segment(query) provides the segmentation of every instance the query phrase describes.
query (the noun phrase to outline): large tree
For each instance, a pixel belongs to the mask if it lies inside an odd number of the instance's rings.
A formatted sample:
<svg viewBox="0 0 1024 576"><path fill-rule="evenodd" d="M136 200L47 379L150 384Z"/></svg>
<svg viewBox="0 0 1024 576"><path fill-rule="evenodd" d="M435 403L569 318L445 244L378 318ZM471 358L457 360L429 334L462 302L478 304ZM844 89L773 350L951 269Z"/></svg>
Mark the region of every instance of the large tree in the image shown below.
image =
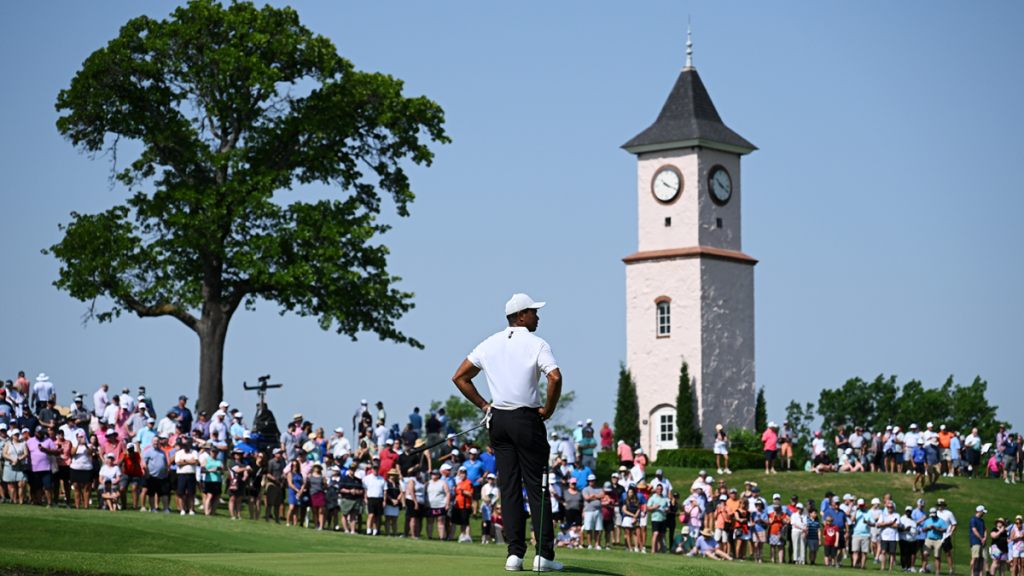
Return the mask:
<svg viewBox="0 0 1024 576"><path fill-rule="evenodd" d="M376 333L380 338L422 347L395 328L395 320L412 307L412 294L392 287L399 279L386 271L387 248L373 241L389 227L376 223L382 192L394 200L398 214L405 217L414 196L400 162L430 165L433 155L425 141L447 142L442 108L425 97L404 97L402 82L387 75L357 71L328 40L302 26L295 11L239 2L226 7L209 0L194 0L162 21L143 16L130 20L106 46L91 54L57 101L59 133L87 153L110 152L113 177L131 192L126 203L94 215L72 213L62 241L48 249L62 264L56 287L89 304L87 317L107 322L127 311L141 317L172 316L198 335L200 346L199 407L212 413L222 396L223 349L230 319L241 305L250 310L259 298L298 314L316 316L320 326L352 337L362 330ZM344 192L339 199L289 203L278 192L309 183L336 185ZM137 142L139 154L126 168L117 164L120 143ZM109 307L98 311L97 301L109 302Z"/></svg>

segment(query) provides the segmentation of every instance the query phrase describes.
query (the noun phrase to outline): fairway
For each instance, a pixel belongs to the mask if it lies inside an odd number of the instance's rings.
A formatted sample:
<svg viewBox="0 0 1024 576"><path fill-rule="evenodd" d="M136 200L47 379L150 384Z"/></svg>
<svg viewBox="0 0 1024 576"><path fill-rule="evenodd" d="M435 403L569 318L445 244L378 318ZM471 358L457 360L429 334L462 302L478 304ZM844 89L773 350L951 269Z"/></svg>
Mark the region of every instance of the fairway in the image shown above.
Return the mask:
<svg viewBox="0 0 1024 576"><path fill-rule="evenodd" d="M4 543L0 556L3 573L40 573L51 572L138 575L238 575L371 573L404 574L503 573L504 546L360 536L285 527L260 521L230 522L225 515L215 518L130 512L83 511L4 505L0 507L0 527ZM668 555L625 553L620 546L610 551L560 550L556 553L568 573L625 576L684 574L703 576L776 573L817 575L827 570L820 567L801 567L735 562L730 563ZM800 472L770 476L750 469L727 476L730 486L742 487L744 478L758 482L766 498L779 491L786 499L793 493L820 501L825 490L869 497L889 492L900 507L915 500L908 476L867 474L818 476ZM996 517L1024 514L1024 487L994 481L945 478L925 497L930 507L939 496L946 498L964 531L974 505L983 504L990 510L985 521L990 528ZM684 493L698 471L665 467L666 476ZM965 575L969 556L965 531L956 539L956 573ZM532 548L526 559L528 567L534 558ZM611 471L601 469L599 475L606 478ZM479 531L479 521L473 522L474 533Z"/></svg>

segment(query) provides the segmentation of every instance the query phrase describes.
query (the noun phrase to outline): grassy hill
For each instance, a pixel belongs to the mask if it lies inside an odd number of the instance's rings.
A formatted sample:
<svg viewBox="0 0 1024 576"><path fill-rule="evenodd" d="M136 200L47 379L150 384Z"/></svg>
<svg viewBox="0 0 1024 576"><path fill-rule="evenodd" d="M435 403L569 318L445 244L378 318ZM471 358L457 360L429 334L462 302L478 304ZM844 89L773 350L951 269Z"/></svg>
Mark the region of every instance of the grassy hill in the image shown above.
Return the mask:
<svg viewBox="0 0 1024 576"><path fill-rule="evenodd" d="M230 522L225 514L216 518L125 512L82 511L5 505L0 506L0 532L3 544L0 550L0 574L77 573L140 575L237 575L373 573L433 575L501 570L505 554L504 546L432 542L320 532L249 521ZM819 568L717 562L666 555L627 554L620 549L609 551L559 551L558 557L571 573L632 576L688 573L697 576L800 573L814 575L825 571ZM744 479L757 481L768 498L774 492L819 500L826 490L868 498L890 492L901 507L916 500L910 489L910 477L874 474L817 476L801 472L768 476L756 471L738 471L727 478L731 486L741 487ZM1007 486L1002 481L943 479L934 491L924 495L930 507L938 496L945 497L964 528L976 504L984 504L991 512L986 518L990 527L995 517L1024 514L1024 486ZM696 469L665 468L666 475L683 493L696 476ZM957 574L965 574L969 555L965 532L956 542ZM611 472L601 470L602 481ZM533 552L528 553L527 562L532 562Z"/></svg>

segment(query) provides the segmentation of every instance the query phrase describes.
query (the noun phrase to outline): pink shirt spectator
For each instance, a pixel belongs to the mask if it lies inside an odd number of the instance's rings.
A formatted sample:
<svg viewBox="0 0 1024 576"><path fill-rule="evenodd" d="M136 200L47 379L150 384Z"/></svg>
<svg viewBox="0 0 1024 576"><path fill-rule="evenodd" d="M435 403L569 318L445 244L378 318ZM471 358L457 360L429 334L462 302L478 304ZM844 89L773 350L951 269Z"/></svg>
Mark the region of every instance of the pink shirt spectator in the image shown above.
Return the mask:
<svg viewBox="0 0 1024 576"><path fill-rule="evenodd" d="M605 427L600 431L601 443L602 448L608 448L612 446L613 442L613 431L609 428Z"/></svg>
<svg viewBox="0 0 1024 576"><path fill-rule="evenodd" d="M618 445L618 453L620 462L625 461L633 461L633 455L632 450L627 443L622 443Z"/></svg>
<svg viewBox="0 0 1024 576"><path fill-rule="evenodd" d="M761 440L764 444L764 451L774 451L778 449L777 444L777 434L769 427L763 434Z"/></svg>
<svg viewBox="0 0 1024 576"><path fill-rule="evenodd" d="M51 470L49 458L47 454L39 449L42 447L51 450L56 450L57 448L52 439L46 438L41 442L34 436L27 441L27 445L30 452L30 459L33 472L43 472Z"/></svg>
<svg viewBox="0 0 1024 576"><path fill-rule="evenodd" d="M131 414L125 409L119 409L114 429L117 433L119 440L126 441L131 439L131 435L127 427L127 423Z"/></svg>
<svg viewBox="0 0 1024 576"><path fill-rule="evenodd" d="M101 443L101 454L106 462L105 458L107 454L114 454L115 461L115 465L120 465L126 448L125 443L119 440L116 443L108 442L104 444Z"/></svg>

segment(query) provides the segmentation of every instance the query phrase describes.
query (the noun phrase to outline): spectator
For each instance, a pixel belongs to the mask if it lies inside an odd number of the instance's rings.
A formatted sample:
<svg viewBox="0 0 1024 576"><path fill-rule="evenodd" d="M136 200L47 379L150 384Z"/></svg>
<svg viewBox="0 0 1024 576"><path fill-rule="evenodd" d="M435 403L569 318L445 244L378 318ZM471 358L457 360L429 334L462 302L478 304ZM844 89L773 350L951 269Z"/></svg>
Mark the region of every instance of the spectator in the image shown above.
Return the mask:
<svg viewBox="0 0 1024 576"><path fill-rule="evenodd" d="M967 462L968 478L976 478L982 474L981 458L980 456L981 442L977 428L973 428L970 434L964 440L964 451Z"/></svg>
<svg viewBox="0 0 1024 576"><path fill-rule="evenodd" d="M323 473L323 465L318 462L313 464L310 474L305 479L303 488L309 497L309 504L311 508L311 514L317 531L322 531L324 526L324 509L326 505L326 482ZM377 521L379 526L379 518Z"/></svg>
<svg viewBox="0 0 1024 576"><path fill-rule="evenodd" d="M36 382L32 388L30 400L34 400L35 411L41 411L45 406L48 401L56 399L55 387L53 383L49 381L49 377L44 373L40 373L36 378ZM23 377L19 377L19 384L23 379ZM28 393L23 388L23 393Z"/></svg>
<svg viewBox="0 0 1024 576"><path fill-rule="evenodd" d="M639 530L640 516L643 510L645 504L638 493L635 485L630 484L626 492L622 497L622 527L625 533L626 551L639 552Z"/></svg>
<svg viewBox="0 0 1024 576"><path fill-rule="evenodd" d="M426 500L426 508L422 514L427 525L427 533L428 539L433 539L433 530L436 525L440 541L445 539L445 518L451 502L451 494L449 484L443 479L439 470L431 470L428 483L425 488ZM411 512L407 508L407 515Z"/></svg>
<svg viewBox="0 0 1024 576"><path fill-rule="evenodd" d="M957 521L953 513L948 509L945 499L939 498L936 503L938 517L943 520L947 528L942 537L942 543L941 547L946 558L949 571L953 572L953 562L951 554L952 550L953 537L957 530Z"/></svg>
<svg viewBox="0 0 1024 576"><path fill-rule="evenodd" d="M667 551L665 543L663 539L665 535L665 523L669 501L664 495L664 487L660 484L654 487L654 493L648 501L646 507L650 515L650 519L652 526L652 553L663 553Z"/></svg>
<svg viewBox="0 0 1024 576"><path fill-rule="evenodd" d="M426 494L426 485L423 481L425 475L421 472L416 472L415 475L409 477L406 486L405 500L407 524L405 528L409 530L413 539L419 539L421 534L429 503ZM466 525L468 530L469 508L466 512ZM464 487L471 492L472 487Z"/></svg>
<svg viewBox="0 0 1024 576"><path fill-rule="evenodd" d="M1016 473L1018 468L1019 460L1018 456L1021 448L1017 438L1010 432L1006 433L1002 444L1003 464L1005 475L1004 481L1008 484L1013 483L1017 483Z"/></svg>
<svg viewBox="0 0 1024 576"><path fill-rule="evenodd" d="M119 468L115 463L114 454L106 454L105 459L105 463L99 472L99 476L101 485L98 491L102 503L101 508L115 512L118 508L118 502L120 495L119 485L121 473Z"/></svg>
<svg viewBox="0 0 1024 576"><path fill-rule="evenodd" d="M236 447L231 451L232 460L227 470L228 476L229 513L232 520L241 520L241 509L242 501L248 493L248 488L249 476L252 472L252 468L243 458L244 453L240 448ZM316 516L316 510L313 515Z"/></svg>
<svg viewBox="0 0 1024 576"><path fill-rule="evenodd" d="M360 403L360 407L356 409L353 418L352 428L355 430L357 429L364 416L369 415L369 410L367 402L364 398Z"/></svg>
<svg viewBox="0 0 1024 576"><path fill-rule="evenodd" d="M366 534L375 536L379 533L384 512L384 500L387 481L382 477L377 475L372 467L366 469L362 482L364 489L364 503L368 517L367 522Z"/></svg>
<svg viewBox="0 0 1024 576"><path fill-rule="evenodd" d="M588 427L584 429L581 440L579 441L580 459L583 466L592 470L597 470L597 465L596 455L597 447L597 440L594 438L593 429Z"/></svg>
<svg viewBox="0 0 1024 576"><path fill-rule="evenodd" d="M302 475L300 465L297 460L292 460L290 466L289 471L286 475L286 481L288 489L288 503L289 507L286 522L286 526L297 526L299 522L299 518L300 512L303 507L303 500L305 496L306 485ZM341 495L344 503L355 499L355 497L347 498L345 494ZM347 478L352 478L355 482L359 482L351 473L354 469L354 464ZM341 509L342 514L347 515L346 508L343 502ZM354 530L345 530L349 533L354 533ZM361 494L361 484L359 484L359 489Z"/></svg>
<svg viewBox="0 0 1024 576"><path fill-rule="evenodd" d="M174 461L177 467L177 493L180 515L194 515L194 501L196 490L196 473L198 462L198 454L193 450L191 441L185 437L176 452Z"/></svg>
<svg viewBox="0 0 1024 576"><path fill-rule="evenodd" d="M969 570L969 574L973 575L982 571L988 556L988 551L985 545L988 536L983 518L987 511L984 506L977 506L975 515L971 519L969 525L969 543L971 551L971 556ZM975 568L976 564L980 564L978 572Z"/></svg>
<svg viewBox="0 0 1024 576"><path fill-rule="evenodd" d="M376 404L377 410L378 408L377 415L377 420L382 424L386 424L386 412L382 401L378 401Z"/></svg>
<svg viewBox="0 0 1024 576"><path fill-rule="evenodd" d="M940 570L941 555L943 536L947 530L947 525L942 519L938 517L937 509L933 507L929 511L929 516L921 526L925 533L925 543L924 545L926 553L934 559L935 569L935 573L938 574Z"/></svg>
<svg viewBox="0 0 1024 576"><path fill-rule="evenodd" d="M617 448L620 466L626 467L627 469L633 466L633 453L628 444L619 439Z"/></svg>
<svg viewBox="0 0 1024 576"><path fill-rule="evenodd" d="M32 500L37 505L41 505L45 499L47 509L54 506L51 492L53 480L53 472L49 456L57 456L59 452L53 440L45 436L46 429L42 426L36 426L35 435L28 438L25 445L30 454L29 459L32 471L29 476Z"/></svg>
<svg viewBox="0 0 1024 576"><path fill-rule="evenodd" d="M172 409L175 413L175 421L183 426L182 427L185 431L189 431L192 429L193 417L191 411L185 406L188 399L186 395L180 395L178 401L178 405Z"/></svg>
<svg viewBox="0 0 1024 576"><path fill-rule="evenodd" d="M122 465L123 469L119 489L120 487L123 508L127 508L127 503L126 501L129 487L132 494L133 510L139 509L145 485L145 481L144 472L141 461L141 456L135 444L128 444ZM141 505L144 507L144 500Z"/></svg>
<svg viewBox="0 0 1024 576"><path fill-rule="evenodd" d="M423 428L423 418L418 407L414 407L413 413L409 415L409 424L411 424L414 431L418 434L422 434Z"/></svg>
<svg viewBox="0 0 1024 576"><path fill-rule="evenodd" d="M600 451L608 451L612 449L613 441L613 432L608 423L605 421L600 431Z"/></svg>
<svg viewBox="0 0 1024 576"><path fill-rule="evenodd" d="M30 434L28 429L15 429L10 430L8 441L4 444L2 453L4 462L3 475L2 479L10 492L13 503L20 505L24 503L27 498L26 490L27 476L26 471L29 466L29 451L25 441Z"/></svg>
<svg viewBox="0 0 1024 576"><path fill-rule="evenodd" d="M901 522L900 517L895 511L895 506L892 501L888 501L884 512L879 517L877 525L880 529L880 557L881 569L886 569L885 563L888 559L888 570L891 571L894 563ZM863 558L860 566L863 568ZM856 566L856 559L853 564Z"/></svg>
<svg viewBox="0 0 1024 576"><path fill-rule="evenodd" d="M794 437L792 428L790 428L788 421L784 421L782 428L778 433L778 441L779 451L778 455L779 459L785 458L786 470L791 471L791 462L793 454L792 447L793 437Z"/></svg>
<svg viewBox="0 0 1024 576"><path fill-rule="evenodd" d="M587 485L581 492L583 503L583 510L582 527L588 549L600 548L601 533L604 529L601 500L606 496L604 490L596 487L596 478L595 474L588 474L587 479Z"/></svg>
<svg viewBox="0 0 1024 576"><path fill-rule="evenodd" d="M767 428L762 435L761 440L764 446L765 466L766 475L776 473L775 466L775 461L777 453L777 435L774 429L776 423L770 422Z"/></svg>
<svg viewBox="0 0 1024 576"><path fill-rule="evenodd" d="M713 537L713 533L710 529L705 529L700 532L700 538L697 539L694 548L690 551L689 555L693 556L699 554L711 559L720 560L732 561L732 558L725 551L720 548L719 544Z"/></svg>
<svg viewBox="0 0 1024 576"><path fill-rule="evenodd" d="M990 549L991 559L990 575L994 576L998 569L1000 576L1004 574L1009 555L1008 534L1006 522L1002 517L995 520L995 525L990 534L992 541L992 545ZM936 565L938 565L938 558L936 558Z"/></svg>
<svg viewBox="0 0 1024 576"><path fill-rule="evenodd" d="M384 525L384 535L393 537L398 536L397 520L402 502L402 491L399 476L399 470L392 468L385 473L384 498L383 505Z"/></svg>

